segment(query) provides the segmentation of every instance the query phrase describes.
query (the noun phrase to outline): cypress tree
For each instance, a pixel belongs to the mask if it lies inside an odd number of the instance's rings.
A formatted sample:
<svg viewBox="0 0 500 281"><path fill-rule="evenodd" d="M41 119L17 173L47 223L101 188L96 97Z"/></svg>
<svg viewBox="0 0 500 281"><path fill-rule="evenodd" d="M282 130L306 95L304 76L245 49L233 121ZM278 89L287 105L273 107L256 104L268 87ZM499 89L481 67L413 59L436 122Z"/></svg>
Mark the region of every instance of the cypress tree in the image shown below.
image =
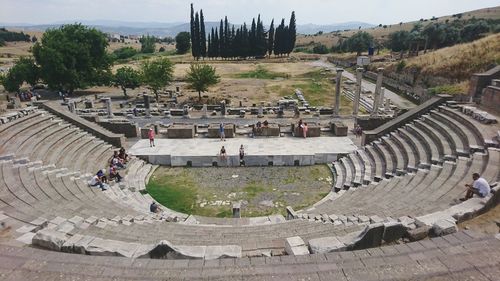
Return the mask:
<svg viewBox="0 0 500 281"><path fill-rule="evenodd" d="M224 24L221 18L220 22L219 33L219 57L223 58L224 56Z"/></svg>
<svg viewBox="0 0 500 281"><path fill-rule="evenodd" d="M249 33L247 28L246 23L244 23L242 28L241 35L241 57L245 58L249 56L250 56L250 51L249 47L250 47L249 37Z"/></svg>
<svg viewBox="0 0 500 281"><path fill-rule="evenodd" d="M255 56L256 54L256 25L254 17L252 20L252 23L249 35L249 44L250 42L249 51L250 51L249 56Z"/></svg>
<svg viewBox="0 0 500 281"><path fill-rule="evenodd" d="M209 44L210 49L209 56L210 57L212 58L215 57L217 47L215 47L216 42L215 39L215 34L214 29L212 26L210 36L211 40L211 44Z"/></svg>
<svg viewBox="0 0 500 281"><path fill-rule="evenodd" d="M206 55L209 59L211 56L211 51L212 53L211 46L212 48L211 43L212 45L211 40L211 34L208 35L207 44Z"/></svg>
<svg viewBox="0 0 500 281"><path fill-rule="evenodd" d="M200 45L199 41L200 35L200 28L199 15L197 11L195 14L194 37L195 39L195 41L193 45L195 59L199 59L200 55Z"/></svg>
<svg viewBox="0 0 500 281"><path fill-rule="evenodd" d="M224 22L224 51L223 56L224 58L228 58L229 51L230 45L230 34L228 20L226 15Z"/></svg>
<svg viewBox="0 0 500 281"><path fill-rule="evenodd" d="M191 16L190 23L190 32L192 51L191 49L193 57L196 57L196 48L194 47L197 43L196 39L195 41L195 37L194 26L195 26L194 19L194 10L192 2L191 5L191 13L190 18Z"/></svg>
<svg viewBox="0 0 500 281"><path fill-rule="evenodd" d="M206 55L207 50L206 49L206 34L204 20L203 12L204 11L200 10L200 33L199 37L200 51L200 56L204 58Z"/></svg>
<svg viewBox="0 0 500 281"><path fill-rule="evenodd" d="M283 35L284 31L284 19L282 19L281 23L277 28L275 32L274 52L274 54L280 56L284 53L283 50L283 40L285 39Z"/></svg>
<svg viewBox="0 0 500 281"><path fill-rule="evenodd" d="M274 44L275 29L274 28L274 19L273 19L270 26L268 36L267 48L268 52L268 56L271 56L273 52Z"/></svg>
<svg viewBox="0 0 500 281"><path fill-rule="evenodd" d="M214 57L217 58L220 56L220 42L218 33L217 28L215 28L215 32L213 45L214 51Z"/></svg>
<svg viewBox="0 0 500 281"><path fill-rule="evenodd" d="M257 22L256 37L256 55L260 57L265 56L265 55L267 51L267 45L266 36L263 24L261 20L259 14Z"/></svg>
<svg viewBox="0 0 500 281"><path fill-rule="evenodd" d="M295 46L296 38L296 24L295 13L293 10L292 12L289 25L288 34L288 47L287 54L291 53L293 50Z"/></svg>

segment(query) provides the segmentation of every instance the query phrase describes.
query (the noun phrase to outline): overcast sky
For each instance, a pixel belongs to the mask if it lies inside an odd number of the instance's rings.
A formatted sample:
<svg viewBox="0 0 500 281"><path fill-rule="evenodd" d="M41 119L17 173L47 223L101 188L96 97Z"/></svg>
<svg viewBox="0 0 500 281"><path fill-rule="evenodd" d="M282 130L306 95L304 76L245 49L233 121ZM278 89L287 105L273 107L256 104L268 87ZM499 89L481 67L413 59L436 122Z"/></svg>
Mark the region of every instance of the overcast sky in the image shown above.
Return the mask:
<svg viewBox="0 0 500 281"><path fill-rule="evenodd" d="M288 19L292 10L295 10L298 24L312 23L317 24L328 24L352 21L360 21L375 24L388 24L446 15L477 9L496 6L500 4L499 0L419 0L415 1L393 0L249 0L199 0L195 1L173 0L0 0L0 23L28 23L43 24L61 21L96 20L101 20L173 22L189 22L189 3L194 2L195 10L203 9L206 21L217 21L226 14L232 23L251 22L251 18L260 13L265 23L273 18L280 19L284 17Z"/></svg>

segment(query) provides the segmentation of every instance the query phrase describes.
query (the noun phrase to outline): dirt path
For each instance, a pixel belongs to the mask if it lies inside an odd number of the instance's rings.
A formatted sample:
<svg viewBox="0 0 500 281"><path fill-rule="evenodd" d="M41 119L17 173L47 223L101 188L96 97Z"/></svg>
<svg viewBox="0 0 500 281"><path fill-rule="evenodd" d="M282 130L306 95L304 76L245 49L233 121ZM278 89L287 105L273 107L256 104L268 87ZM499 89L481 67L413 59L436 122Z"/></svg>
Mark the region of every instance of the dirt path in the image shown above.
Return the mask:
<svg viewBox="0 0 500 281"><path fill-rule="evenodd" d="M481 215L470 220L463 222L458 225L460 229L469 229L474 231L483 233L488 234L495 234L499 233L500 229L498 224L500 224L500 205L497 205L496 207Z"/></svg>
<svg viewBox="0 0 500 281"><path fill-rule="evenodd" d="M400 96L386 88L385 93L385 97L390 99L395 105L402 109L409 109L417 106L410 101ZM320 60L318 60L311 63L312 65L317 66L324 67L333 70L337 69L335 65L327 61L325 57ZM375 84L363 78L362 83L362 88L369 91L374 92L375 90ZM348 71L344 71L343 76L352 81L356 81L355 75Z"/></svg>

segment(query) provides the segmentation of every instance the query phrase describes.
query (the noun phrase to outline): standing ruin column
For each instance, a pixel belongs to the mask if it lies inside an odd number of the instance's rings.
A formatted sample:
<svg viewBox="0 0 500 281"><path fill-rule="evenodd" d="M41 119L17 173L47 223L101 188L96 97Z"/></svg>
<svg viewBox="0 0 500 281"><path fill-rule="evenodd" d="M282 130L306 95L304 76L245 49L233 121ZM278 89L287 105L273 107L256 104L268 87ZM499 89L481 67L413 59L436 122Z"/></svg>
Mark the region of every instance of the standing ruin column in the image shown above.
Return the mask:
<svg viewBox="0 0 500 281"><path fill-rule="evenodd" d="M381 87L379 102L379 108L383 111L385 111L385 92L386 88L385 87Z"/></svg>
<svg viewBox="0 0 500 281"><path fill-rule="evenodd" d="M340 114L340 106L341 88L341 84L342 72L345 71L341 68L337 68L336 71L336 88L335 99L334 116L339 116Z"/></svg>
<svg viewBox="0 0 500 281"><path fill-rule="evenodd" d="M108 117L113 117L112 108L111 98L107 97L109 98L105 98L106 108L107 113Z"/></svg>
<svg viewBox="0 0 500 281"><path fill-rule="evenodd" d="M363 68L357 68L356 71L356 89L353 106L353 115L356 116L358 115L359 109L360 98L362 87L362 76Z"/></svg>
<svg viewBox="0 0 500 281"><path fill-rule="evenodd" d="M150 106L150 96L146 94L143 95L144 102L144 106L145 110L146 118L150 118L151 117Z"/></svg>
<svg viewBox="0 0 500 281"><path fill-rule="evenodd" d="M69 110L72 113L76 113L76 104L74 100L70 100L68 104Z"/></svg>
<svg viewBox="0 0 500 281"><path fill-rule="evenodd" d="M377 116L378 114L380 98L380 94L383 78L383 68L378 68L377 71L378 73L377 78L375 91L373 99L373 110L371 114L373 116Z"/></svg>
<svg viewBox="0 0 500 281"><path fill-rule="evenodd" d="M207 104L203 104L202 113L202 118L208 118L207 108Z"/></svg>

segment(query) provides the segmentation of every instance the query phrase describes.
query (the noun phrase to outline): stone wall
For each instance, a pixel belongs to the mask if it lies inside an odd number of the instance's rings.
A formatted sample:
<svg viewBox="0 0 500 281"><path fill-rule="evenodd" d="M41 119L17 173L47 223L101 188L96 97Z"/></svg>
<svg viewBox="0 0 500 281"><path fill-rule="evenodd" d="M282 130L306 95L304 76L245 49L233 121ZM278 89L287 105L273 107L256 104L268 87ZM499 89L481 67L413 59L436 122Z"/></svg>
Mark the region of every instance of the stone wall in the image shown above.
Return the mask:
<svg viewBox="0 0 500 281"><path fill-rule="evenodd" d="M434 97L427 101L403 114L392 120L373 130L363 131L362 138L362 145L365 145L382 136L391 132L405 124L417 118L442 104L448 100L450 100L452 97L448 95L439 95Z"/></svg>
<svg viewBox="0 0 500 281"><path fill-rule="evenodd" d="M488 86L488 87L484 89L482 94L481 97L481 105L490 110L495 112L496 113L500 112L500 87L494 86Z"/></svg>
<svg viewBox="0 0 500 281"><path fill-rule="evenodd" d="M97 124L114 133L120 134L124 134L126 138L138 137L139 135L139 127L135 124L127 120L99 120L98 118Z"/></svg>
<svg viewBox="0 0 500 281"><path fill-rule="evenodd" d="M220 138L219 129L220 124L216 123L218 124L213 123L215 124L209 124L208 129L208 137L211 138ZM227 123L229 124L224 124L224 132L225 138L234 138L235 136L235 134L236 128L234 124L231 124Z"/></svg>
<svg viewBox="0 0 500 281"><path fill-rule="evenodd" d="M173 138L177 139L182 138L194 138L195 132L195 125L191 124L172 124L167 130L167 137L169 138Z"/></svg>
<svg viewBox="0 0 500 281"><path fill-rule="evenodd" d="M109 131L92 122L88 121L81 117L68 111L63 107L56 102L44 102L39 104L42 108L59 117L64 120L97 137L117 147L126 147L126 137L122 134L116 134Z"/></svg>
<svg viewBox="0 0 500 281"><path fill-rule="evenodd" d="M356 124L359 124L363 130L372 130L392 120L394 118L392 117L384 117L382 116L372 117L358 116L360 117L356 117Z"/></svg>
<svg viewBox="0 0 500 281"><path fill-rule="evenodd" d="M490 85L492 80L500 78L500 65L499 65L483 73L477 73L472 76L470 80L469 87L469 95L474 101L479 102L481 99L481 95L484 89Z"/></svg>

